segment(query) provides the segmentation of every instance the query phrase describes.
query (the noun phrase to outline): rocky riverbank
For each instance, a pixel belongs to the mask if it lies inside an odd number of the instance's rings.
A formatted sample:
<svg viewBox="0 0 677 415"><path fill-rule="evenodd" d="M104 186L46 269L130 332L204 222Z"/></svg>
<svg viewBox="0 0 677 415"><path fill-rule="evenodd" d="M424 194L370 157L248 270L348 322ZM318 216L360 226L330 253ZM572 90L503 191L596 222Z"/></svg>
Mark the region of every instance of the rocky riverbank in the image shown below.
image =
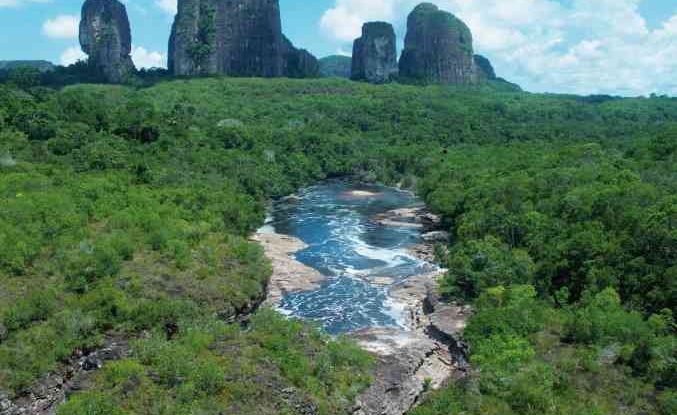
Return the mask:
<svg viewBox="0 0 677 415"><path fill-rule="evenodd" d="M441 303L435 292L437 279L443 271L411 277L390 290L390 296L403 310L405 327L401 329L387 329L377 328L360 331L352 335L361 346L375 355L378 362L373 384L357 400L354 415L401 415L416 405L424 392L442 387L450 380L464 377L467 373L466 348L462 340L462 335L469 309Z"/></svg>
<svg viewBox="0 0 677 415"><path fill-rule="evenodd" d="M377 361L373 383L356 401L353 415L402 415L415 405L425 391L441 387L451 379L465 376L467 365L465 358L465 347L461 339L469 309L442 303L436 293L437 280L445 271L438 270L433 272L411 277L391 287L388 294L392 304L402 315L401 328L372 328L358 331L350 335L365 349L373 353ZM270 281L266 303L273 306L277 305L286 293L317 289L325 277L319 272L295 260L292 254L306 248L306 244L296 238L275 233L270 229L263 228L252 239L262 244L273 266L273 274ZM395 210L375 217L373 221L383 226L404 226L421 228L425 234L437 231L440 222L438 217L429 213L422 207ZM433 244L437 239L424 239L409 251L426 260L432 260Z"/></svg>
<svg viewBox="0 0 677 415"><path fill-rule="evenodd" d="M462 334L470 309L441 302L437 292L437 281L444 273L444 269L434 272L411 277L389 289L389 296L402 311L404 329L369 329L357 332L353 336L363 348L374 353L378 361L374 382L356 401L354 415L401 415L416 405L426 391L442 387L451 379L464 377L467 372L466 347L462 340ZM413 254L427 261L434 261L434 243L447 241L449 235L439 230L440 218L430 213L423 206L394 210L375 217L373 221L383 226L400 226L421 228L423 242L408 250Z"/></svg>
<svg viewBox="0 0 677 415"><path fill-rule="evenodd" d="M264 305L274 306L278 305L283 296L292 292L313 290L319 288L320 284L325 278L320 272L299 262L292 257L293 254L307 247L305 243L297 238L260 229L251 239L259 243L264 249L266 257L272 262L273 272L268 284L267 295Z"/></svg>

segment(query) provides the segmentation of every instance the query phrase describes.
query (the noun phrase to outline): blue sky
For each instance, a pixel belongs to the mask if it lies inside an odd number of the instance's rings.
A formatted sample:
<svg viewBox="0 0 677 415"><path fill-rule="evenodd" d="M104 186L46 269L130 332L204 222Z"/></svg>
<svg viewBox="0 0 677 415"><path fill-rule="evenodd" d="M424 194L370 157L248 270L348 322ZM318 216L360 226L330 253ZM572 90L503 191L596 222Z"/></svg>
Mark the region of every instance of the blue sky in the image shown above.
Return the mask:
<svg viewBox="0 0 677 415"><path fill-rule="evenodd" d="M645 95L653 92L677 95L677 0L432 0L439 6L454 13L468 23L474 34L476 52L489 56L500 75L532 91ZM418 0L280 0L284 31L296 45L308 49L319 57L337 53L349 54L353 38L358 36L361 23L372 20L385 20L394 23L401 45L407 13L417 4ZM82 0L0 0L0 59L47 59L57 63L68 63L82 56L77 43L77 23ZM134 52L133 56L137 66L162 65L166 59L167 39L177 0L125 0L132 25Z"/></svg>

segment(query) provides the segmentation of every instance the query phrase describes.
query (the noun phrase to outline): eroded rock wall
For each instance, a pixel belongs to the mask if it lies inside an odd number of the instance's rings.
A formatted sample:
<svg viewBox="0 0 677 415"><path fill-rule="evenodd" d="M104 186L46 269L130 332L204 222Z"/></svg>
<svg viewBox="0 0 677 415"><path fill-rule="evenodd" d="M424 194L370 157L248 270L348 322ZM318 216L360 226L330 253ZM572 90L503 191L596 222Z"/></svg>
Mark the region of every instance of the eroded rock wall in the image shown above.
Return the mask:
<svg viewBox="0 0 677 415"><path fill-rule="evenodd" d="M405 45L399 64L400 77L406 80L424 83L431 83L464 85L478 83L479 79L475 65L472 34L466 24L452 14L441 10L432 3L422 3L416 7L408 17Z"/></svg>
<svg viewBox="0 0 677 415"><path fill-rule="evenodd" d="M125 6L117 0L87 0L83 5L79 33L79 39L82 50L89 56L88 62L99 72L105 81L113 83L122 83L134 72L134 65L131 58L131 33L129 21Z"/></svg>
<svg viewBox="0 0 677 415"><path fill-rule="evenodd" d="M396 45L396 36L393 28L391 24L383 22L370 22L363 25L362 30L362 36L355 40L353 48L353 55L351 75L351 79L373 83L385 83L391 81L398 72Z"/></svg>
<svg viewBox="0 0 677 415"><path fill-rule="evenodd" d="M178 9L169 42L169 69L174 75L181 76L220 74L231 76L264 77L279 77L283 76L302 77L318 76L319 68L316 59L307 51L297 49L282 35L279 0L179 0Z"/></svg>

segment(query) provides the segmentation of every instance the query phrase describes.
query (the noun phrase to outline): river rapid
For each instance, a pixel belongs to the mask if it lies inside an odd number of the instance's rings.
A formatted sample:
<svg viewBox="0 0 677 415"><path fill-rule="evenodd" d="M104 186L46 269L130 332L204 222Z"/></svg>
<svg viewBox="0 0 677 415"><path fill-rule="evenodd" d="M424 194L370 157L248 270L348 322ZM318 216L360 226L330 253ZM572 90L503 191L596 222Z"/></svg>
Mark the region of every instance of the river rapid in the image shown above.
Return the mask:
<svg viewBox="0 0 677 415"><path fill-rule="evenodd" d="M403 309L389 294L391 289L411 277L435 271L436 266L411 254L410 248L421 242L421 228L416 226L385 226L374 218L392 210L421 206L421 202L412 193L382 186L366 186L343 181L329 181L301 190L298 194L275 203L264 230L299 238L307 247L293 254L294 259L320 272L326 279L313 290L288 293L281 298L278 308L283 314L319 323L329 334L340 334L368 328L381 327L405 328Z"/></svg>

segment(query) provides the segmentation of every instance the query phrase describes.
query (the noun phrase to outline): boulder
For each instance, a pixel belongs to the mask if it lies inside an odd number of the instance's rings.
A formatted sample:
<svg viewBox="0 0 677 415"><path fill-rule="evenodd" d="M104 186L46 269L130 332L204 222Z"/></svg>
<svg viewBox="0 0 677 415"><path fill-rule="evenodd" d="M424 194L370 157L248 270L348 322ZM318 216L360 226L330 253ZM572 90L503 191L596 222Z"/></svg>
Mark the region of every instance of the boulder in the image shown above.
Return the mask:
<svg viewBox="0 0 677 415"><path fill-rule="evenodd" d="M362 30L362 36L354 41L351 74L351 79L356 80L379 84L388 82L398 73L396 45L396 36L393 28L391 24L383 22L370 22L363 25Z"/></svg>
<svg viewBox="0 0 677 415"><path fill-rule="evenodd" d="M452 14L441 10L432 3L422 3L416 7L408 17L405 43L399 65L400 77L406 81L421 83L454 84L461 85L474 84L479 82L475 66L472 34L466 24Z"/></svg>
<svg viewBox="0 0 677 415"><path fill-rule="evenodd" d="M178 8L169 41L168 69L175 75L182 76L217 74L248 77L315 76L319 73L319 66L316 59L307 51L297 49L282 35L280 11L278 0L178 0Z"/></svg>
<svg viewBox="0 0 677 415"><path fill-rule="evenodd" d="M125 81L135 70L131 57L131 33L129 21L125 6L117 0L86 0L82 7L82 14L79 29L79 39L82 49L89 57L88 62L90 66L94 67L104 80L111 83L120 83Z"/></svg>
<svg viewBox="0 0 677 415"><path fill-rule="evenodd" d="M445 231L431 231L420 236L425 241L429 243L438 243L449 242L450 238L450 234Z"/></svg>

